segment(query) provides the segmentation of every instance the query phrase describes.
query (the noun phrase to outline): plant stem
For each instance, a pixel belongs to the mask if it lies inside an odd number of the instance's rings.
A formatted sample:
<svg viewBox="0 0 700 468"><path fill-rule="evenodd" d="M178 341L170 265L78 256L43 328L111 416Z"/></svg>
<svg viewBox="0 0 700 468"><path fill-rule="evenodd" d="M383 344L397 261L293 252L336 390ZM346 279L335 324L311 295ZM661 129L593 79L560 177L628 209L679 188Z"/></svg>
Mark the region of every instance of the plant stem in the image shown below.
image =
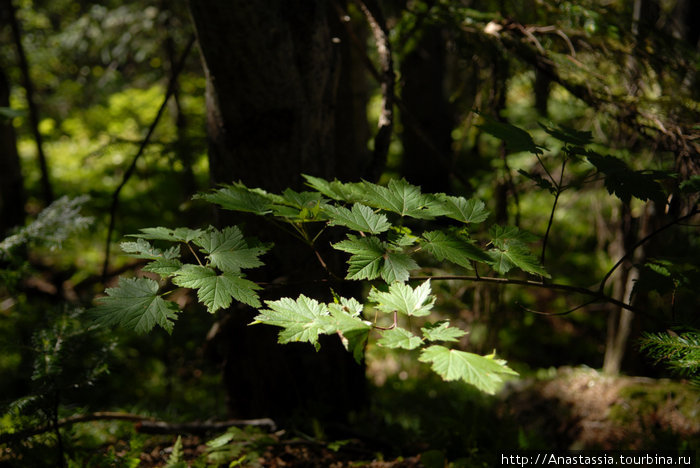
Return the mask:
<svg viewBox="0 0 700 468"><path fill-rule="evenodd" d="M617 262L605 275L601 281L597 292L602 295L606 282L617 268L640 246L653 237L672 226L692 217L700 212L696 206L687 214L670 222L647 235L632 246Z"/></svg>

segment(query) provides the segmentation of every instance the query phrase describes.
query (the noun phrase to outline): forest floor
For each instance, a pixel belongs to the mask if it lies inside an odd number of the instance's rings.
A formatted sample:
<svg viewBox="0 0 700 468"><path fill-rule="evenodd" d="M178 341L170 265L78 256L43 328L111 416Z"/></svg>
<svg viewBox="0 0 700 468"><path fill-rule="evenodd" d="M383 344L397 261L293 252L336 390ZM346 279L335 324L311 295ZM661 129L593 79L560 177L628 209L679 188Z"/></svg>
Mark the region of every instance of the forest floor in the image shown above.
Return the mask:
<svg viewBox="0 0 700 468"><path fill-rule="evenodd" d="M700 392L696 388L677 382L637 377L612 377L603 375L592 369L562 368L553 377L544 379L523 379L510 384L498 397L498 402L494 408L503 424L510 424L514 421L529 437L528 448L625 450L696 449L700 446ZM226 460L241 460L241 466L284 467L349 467L362 466L388 468L429 466L446 466L444 460L435 465L435 450L420 450L402 457L384 460L380 453L373 453L361 440L348 440L337 446L285 436L284 430L249 445L252 449L246 452L245 447ZM172 455L172 437L169 442L157 443L141 454L141 467L163 466ZM182 438L183 453L182 460L203 459L212 449L200 437ZM483 453L479 457L480 466L488 466ZM479 466L456 464L453 466Z"/></svg>

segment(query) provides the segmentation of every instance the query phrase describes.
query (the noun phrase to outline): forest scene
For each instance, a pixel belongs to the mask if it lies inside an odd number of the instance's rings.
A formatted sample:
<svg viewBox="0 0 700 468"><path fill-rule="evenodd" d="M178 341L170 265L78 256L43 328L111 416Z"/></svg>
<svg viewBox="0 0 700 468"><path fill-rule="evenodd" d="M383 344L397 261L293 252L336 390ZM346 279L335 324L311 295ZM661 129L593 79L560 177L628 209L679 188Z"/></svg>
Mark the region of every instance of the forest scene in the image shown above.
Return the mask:
<svg viewBox="0 0 700 468"><path fill-rule="evenodd" d="M700 445L700 39L700 3L696 0L189 0L0 0L0 367L0 467L503 467L501 455L537 451L650 451L697 456Z"/></svg>

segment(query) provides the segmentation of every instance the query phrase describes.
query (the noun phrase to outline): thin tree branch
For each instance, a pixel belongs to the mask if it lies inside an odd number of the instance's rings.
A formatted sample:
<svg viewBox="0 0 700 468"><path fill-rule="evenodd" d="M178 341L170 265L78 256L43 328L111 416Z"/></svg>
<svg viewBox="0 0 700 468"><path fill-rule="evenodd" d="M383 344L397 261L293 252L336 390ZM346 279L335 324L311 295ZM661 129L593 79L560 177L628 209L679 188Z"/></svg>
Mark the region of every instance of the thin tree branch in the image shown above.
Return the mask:
<svg viewBox="0 0 700 468"><path fill-rule="evenodd" d="M650 239L672 226L678 224L687 219L688 219L700 212L696 206L687 214L670 222L654 231L640 240L631 247L604 276L599 285L598 291L601 295L607 281L616 269L640 246Z"/></svg>
<svg viewBox="0 0 700 468"><path fill-rule="evenodd" d="M570 314L597 301L597 299L593 299L578 305L565 311L561 312L544 312L535 310L527 307L522 304L516 302L516 304L524 310L531 313L539 315L550 316L561 316Z"/></svg>
<svg viewBox="0 0 700 468"><path fill-rule="evenodd" d="M0 434L0 444L23 440L33 436L49 432L62 427L70 426L74 424L102 420L115 420L130 421L136 423L136 428L139 432L152 434L187 433L199 433L222 430L234 426L259 426L268 427L270 431L276 430L277 424L271 418L249 419L235 419L213 422L170 423L163 421L159 421L150 417L129 413L109 412L98 412L82 415L76 415L59 420L52 424L5 434Z"/></svg>
<svg viewBox="0 0 700 468"><path fill-rule="evenodd" d="M558 201L559 198L563 190L562 186L564 173L566 164L566 157L563 159L559 181L556 185L556 191L555 196L547 226L543 239L540 262L544 267L546 252L546 248L550 231L553 223L553 220Z"/></svg>
<svg viewBox="0 0 700 468"><path fill-rule="evenodd" d="M26 97L29 113L30 124L37 148L37 154L41 176L41 183L44 201L48 206L54 199L53 189L50 180L46 156L43 149L43 140L39 128L39 113L34 98L34 88L30 73L30 68L22 42L21 38L22 34L20 25L17 19L16 10L13 4L12 0L4 0L6 10L7 10L11 27L13 38L17 52L19 63L23 78Z"/></svg>
<svg viewBox="0 0 700 468"><path fill-rule="evenodd" d="M606 302L638 314L657 320L657 318L643 310L604 294L599 291L595 291L584 287L555 283L546 283L529 280L520 280L516 279L478 276L458 275L440 275L438 276L414 276L409 279L413 281L436 280L457 280L477 282L482 282L506 285L516 285L554 290L558 290L586 295L595 299L593 302Z"/></svg>
<svg viewBox="0 0 700 468"><path fill-rule="evenodd" d="M166 108L168 100L176 90L177 80L184 67L186 59L195 41L195 36L192 34L177 64L170 77L164 99L157 113L137 151L130 165L124 174L121 182L113 194L110 212L109 224L105 248L105 257L102 272L103 279L105 279L108 271L111 245L111 238L114 230L116 214L118 206L120 192L129 180L135 169L139 159L148 145L159 121Z"/></svg>

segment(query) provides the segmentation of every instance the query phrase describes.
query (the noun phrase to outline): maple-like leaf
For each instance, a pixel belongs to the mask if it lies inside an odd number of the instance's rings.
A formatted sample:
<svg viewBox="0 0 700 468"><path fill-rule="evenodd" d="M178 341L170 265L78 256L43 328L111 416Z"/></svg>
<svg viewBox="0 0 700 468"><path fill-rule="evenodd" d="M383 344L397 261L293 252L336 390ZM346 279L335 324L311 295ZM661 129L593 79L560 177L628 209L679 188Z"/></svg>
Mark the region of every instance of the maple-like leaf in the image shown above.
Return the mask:
<svg viewBox="0 0 700 468"><path fill-rule="evenodd" d="M121 249L132 257L136 258L151 259L160 259L158 258L169 260L178 258L180 254L179 246L172 247L164 251L152 245L146 240L142 238L139 238L134 242L129 241L120 243Z"/></svg>
<svg viewBox="0 0 700 468"><path fill-rule="evenodd" d="M377 304L376 307L380 310L384 312L390 313L395 311L408 316L424 316L429 314L433 306L436 299L434 295L431 295L430 280L426 280L425 282L415 288L400 282L396 282L390 285L388 292L382 292L375 288L371 289L368 299Z"/></svg>
<svg viewBox="0 0 700 468"><path fill-rule="evenodd" d="M421 328L424 338L430 341L445 341L456 342L457 340L468 333L461 329L455 327L451 327L447 320L434 323L435 324L428 323Z"/></svg>
<svg viewBox="0 0 700 468"><path fill-rule="evenodd" d="M229 272L236 273L245 268L254 268L264 264L257 258L271 248L269 245L255 244L250 246L237 226L225 227L222 231L211 228L195 239L194 243L199 246L207 253L212 265L225 272Z"/></svg>
<svg viewBox="0 0 700 468"><path fill-rule="evenodd" d="M371 323L363 320L360 315L363 307L358 301L352 298L348 299L341 297L337 303L332 303L328 304L328 308L333 326L338 334L344 347L353 354L353 358L359 363L363 360L365 347L371 327Z"/></svg>
<svg viewBox="0 0 700 468"><path fill-rule="evenodd" d="M192 229L180 227L181 228L171 229L163 227L154 227L152 228L146 228L140 229L141 234L133 234L129 237L134 237L153 240L163 240L175 242L189 242L203 234L204 231L197 229Z"/></svg>
<svg viewBox="0 0 700 468"><path fill-rule="evenodd" d="M526 243L536 241L538 238L529 232L521 230L517 227L513 226L506 226L494 225L489 228L489 233L492 242L497 248L504 249L508 248L509 245L518 244L526 246Z"/></svg>
<svg viewBox="0 0 700 468"><path fill-rule="evenodd" d="M361 237L357 237L352 235L348 235L346 240L341 241L332 245L336 249L352 254L348 262L349 267L346 278L358 280L365 279L374 279L380 276L384 255L388 246L375 236Z"/></svg>
<svg viewBox="0 0 700 468"><path fill-rule="evenodd" d="M422 344L422 339L410 332L410 331L400 327L396 327L381 332L381 338L376 342L381 346L389 348L399 348L411 350L416 348Z"/></svg>
<svg viewBox="0 0 700 468"><path fill-rule="evenodd" d="M287 297L274 301L266 301L267 309L260 310L253 323L262 323L282 327L278 339L279 343L300 342L308 342L314 345L318 351L320 347L318 340L319 334L334 333L334 320L330 315L329 309L326 305L301 294L296 300Z"/></svg>
<svg viewBox="0 0 700 468"><path fill-rule="evenodd" d="M196 289L199 301L203 302L211 314L218 310L230 306L233 298L256 308L261 306L256 290L261 289L258 285L242 277L238 274L230 272L225 272L219 275L211 268L198 265L185 265L176 272L172 282L178 286Z"/></svg>
<svg viewBox="0 0 700 468"><path fill-rule="evenodd" d="M667 178L668 174L655 172L639 171L635 171L628 167L626 163L620 159L612 156L604 156L591 152L587 152L587 158L591 164L595 166L597 170L605 175L605 185L610 194L614 194L623 201L627 203L634 197L643 201L652 200L665 200L665 194L663 189L657 180Z"/></svg>
<svg viewBox="0 0 700 468"><path fill-rule="evenodd" d="M383 263L380 274L382 278L388 283L401 282L407 282L410 276L408 272L419 268L418 264L408 255L401 252L390 250L388 250L383 257Z"/></svg>
<svg viewBox="0 0 700 468"><path fill-rule="evenodd" d="M260 189L250 189L240 182L225 186L210 193L196 195L195 198L200 198L220 206L225 209L236 211L248 212L260 215L270 214L272 205L279 200L279 196L270 194Z"/></svg>
<svg viewBox="0 0 700 468"><path fill-rule="evenodd" d="M154 273L159 275L163 278L169 277L176 273L182 266L182 264L179 260L175 259L157 259L144 266L142 270Z"/></svg>
<svg viewBox="0 0 700 468"><path fill-rule="evenodd" d="M526 151L535 154L542 154L543 148L535 144L529 133L522 129L506 122L500 122L487 116L481 115L484 121L481 124L477 125L479 129L493 136L502 140L509 152L517 152Z"/></svg>
<svg viewBox="0 0 700 468"><path fill-rule="evenodd" d="M490 214L483 201L476 199L466 199L462 197L449 196L444 194L438 194L433 197L436 201L430 209L436 214L443 215L464 223L480 223L486 220Z"/></svg>
<svg viewBox="0 0 700 468"><path fill-rule="evenodd" d="M462 380L489 394L494 394L500 387L505 377L509 375L519 375L507 366L504 361L467 352L449 349L439 345L432 345L422 351L419 360L431 364L431 368L446 381Z"/></svg>
<svg viewBox="0 0 700 468"><path fill-rule="evenodd" d="M303 176L306 180L308 185L328 197L334 200L346 202L356 202L362 200L362 184L356 183L342 183L337 180L329 181L309 175L303 174Z"/></svg>
<svg viewBox="0 0 700 468"><path fill-rule="evenodd" d="M501 274L505 274L515 266L526 272L543 276L547 278L551 277L541 264L536 256L532 254L526 246L520 244L514 243L508 245L505 250L499 249L493 249L487 252L491 258L492 266L495 271Z"/></svg>
<svg viewBox="0 0 700 468"><path fill-rule="evenodd" d="M324 209L325 213L329 216L331 225L341 225L357 231L374 234L378 234L388 230L391 226L385 215L376 213L370 208L359 203L355 203L350 210L344 207L327 205Z"/></svg>
<svg viewBox="0 0 700 468"><path fill-rule="evenodd" d="M484 251L471 243L456 235L447 232L439 231L424 232L420 243L423 248L434 256L439 261L446 260L464 267L468 269L473 269L470 261L489 262L491 259Z"/></svg>
<svg viewBox="0 0 700 468"><path fill-rule="evenodd" d="M434 217L430 211L430 207L433 202L433 198L421 193L420 187L409 184L405 179L391 179L386 187L368 182L363 182L363 203L373 207L396 213L402 216L407 216L422 219L431 219Z"/></svg>
<svg viewBox="0 0 700 468"><path fill-rule="evenodd" d="M175 303L164 300L158 293L159 287L156 281L146 278L120 278L117 288L106 288L107 296L98 299L98 305L91 310L91 314L97 323L105 326L120 325L133 329L138 333L147 333L157 324L171 334L173 327L173 323L177 318L179 310Z"/></svg>

